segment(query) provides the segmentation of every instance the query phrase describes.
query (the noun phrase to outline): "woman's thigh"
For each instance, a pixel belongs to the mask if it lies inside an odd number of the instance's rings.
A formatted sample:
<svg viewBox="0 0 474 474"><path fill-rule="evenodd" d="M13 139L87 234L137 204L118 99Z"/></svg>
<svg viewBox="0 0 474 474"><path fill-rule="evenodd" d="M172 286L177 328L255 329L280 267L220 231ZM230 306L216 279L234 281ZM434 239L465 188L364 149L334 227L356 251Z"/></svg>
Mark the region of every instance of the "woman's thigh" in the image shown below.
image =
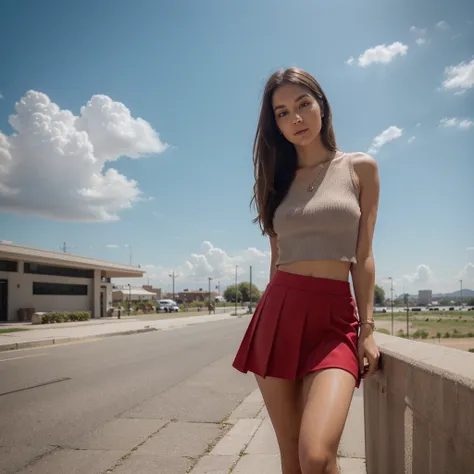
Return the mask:
<svg viewBox="0 0 474 474"><path fill-rule="evenodd" d="M272 423L279 445L282 460L283 472L299 472L298 446L302 412L302 381L292 381L269 377L264 378L256 376L257 381Z"/></svg>
<svg viewBox="0 0 474 474"><path fill-rule="evenodd" d="M304 378L302 391L303 401L303 412L299 440L299 449L301 465L327 466L336 464L337 451L349 410L356 382L352 374L344 370L337 369L324 369L310 374ZM337 472L330 469L326 472Z"/></svg>

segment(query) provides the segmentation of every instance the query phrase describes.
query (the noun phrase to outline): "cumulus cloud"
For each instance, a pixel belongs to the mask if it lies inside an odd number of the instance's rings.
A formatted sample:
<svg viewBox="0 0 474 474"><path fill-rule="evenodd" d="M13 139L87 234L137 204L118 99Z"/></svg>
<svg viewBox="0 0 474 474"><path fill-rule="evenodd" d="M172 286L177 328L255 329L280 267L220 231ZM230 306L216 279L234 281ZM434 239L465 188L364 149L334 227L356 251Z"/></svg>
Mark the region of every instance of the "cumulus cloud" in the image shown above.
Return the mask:
<svg viewBox="0 0 474 474"><path fill-rule="evenodd" d="M382 44L368 49L358 57L357 64L361 67L366 67L375 63L385 64L389 63L397 56L405 56L408 50L408 46L400 42L395 42L389 45ZM345 62L350 65L355 63L355 59L352 57Z"/></svg>
<svg viewBox="0 0 474 474"><path fill-rule="evenodd" d="M420 286L428 284L433 278L433 273L429 266L424 264L417 265L417 267L415 272L411 274L407 274L402 277L402 283L410 284L416 286Z"/></svg>
<svg viewBox="0 0 474 474"><path fill-rule="evenodd" d="M45 94L35 91L28 91L15 106L16 113L8 119L15 132L8 137L0 132L0 211L31 214L53 219L73 221L104 221L117 220L119 212L130 207L142 197L136 181L129 179L109 165L124 155L135 159L150 154L161 153L167 148L150 124L141 118L134 118L126 106L104 95L95 95L81 108L79 116L74 116L71 111L62 109Z"/></svg>
<svg viewBox="0 0 474 474"><path fill-rule="evenodd" d="M474 122L468 119L465 119L461 120L455 117L451 118L444 118L440 120L440 126L447 128L451 128L455 127L460 129L463 130L467 130L473 127L474 127Z"/></svg>
<svg viewBox="0 0 474 474"><path fill-rule="evenodd" d="M460 277L467 281L464 282L474 283L474 264L472 263L467 263L461 272Z"/></svg>
<svg viewBox="0 0 474 474"><path fill-rule="evenodd" d="M424 45L427 41L426 34L428 29L424 28L419 28L415 26L410 27L410 31L416 35L417 37L415 41L419 46Z"/></svg>
<svg viewBox="0 0 474 474"><path fill-rule="evenodd" d="M443 87L446 89L458 89L465 90L474 87L474 58L469 62L462 62L456 65L446 67L444 72L446 77L443 83Z"/></svg>
<svg viewBox="0 0 474 474"><path fill-rule="evenodd" d="M368 151L368 153L373 154L377 154L382 147L386 144L396 139L400 138L403 134L403 130L395 126L391 126L385 130L375 137L372 142L371 146Z"/></svg>
<svg viewBox="0 0 474 474"><path fill-rule="evenodd" d="M223 249L216 247L209 241L204 241L199 252L193 253L183 262L172 269L163 266L150 264L144 265L148 272L146 277L164 287L170 282L169 273L174 270L179 282L179 287L196 289L207 285L207 278L211 277L224 283L232 283L235 279L236 267L239 280L249 280L249 268L252 264L253 272L253 279L259 288L264 288L268 282L270 259L270 252L252 248L241 251L235 255L231 255Z"/></svg>
<svg viewBox="0 0 474 474"><path fill-rule="evenodd" d="M440 30L446 30L450 29L450 28L449 24L445 21L444 20L436 23L436 28Z"/></svg>

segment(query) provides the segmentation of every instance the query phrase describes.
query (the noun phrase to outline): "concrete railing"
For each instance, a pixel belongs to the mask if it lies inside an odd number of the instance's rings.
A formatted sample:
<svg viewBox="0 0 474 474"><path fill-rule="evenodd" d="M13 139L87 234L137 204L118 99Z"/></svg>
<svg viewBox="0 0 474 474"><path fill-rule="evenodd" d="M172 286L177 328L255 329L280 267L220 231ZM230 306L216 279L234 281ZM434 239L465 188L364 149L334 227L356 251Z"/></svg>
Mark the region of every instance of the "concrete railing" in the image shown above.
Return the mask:
<svg viewBox="0 0 474 474"><path fill-rule="evenodd" d="M364 382L364 400L366 455L367 474L474 474L474 353L447 348L432 344L413 341L376 333L376 340L381 351L382 369L378 374Z"/></svg>

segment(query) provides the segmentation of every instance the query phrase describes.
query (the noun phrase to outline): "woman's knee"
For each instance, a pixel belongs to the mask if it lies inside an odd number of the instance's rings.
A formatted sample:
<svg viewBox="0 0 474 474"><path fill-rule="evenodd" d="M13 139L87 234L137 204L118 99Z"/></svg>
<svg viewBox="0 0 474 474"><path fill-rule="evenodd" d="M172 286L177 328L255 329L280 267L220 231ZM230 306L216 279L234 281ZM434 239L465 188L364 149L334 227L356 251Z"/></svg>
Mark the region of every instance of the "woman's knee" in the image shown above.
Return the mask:
<svg viewBox="0 0 474 474"><path fill-rule="evenodd" d="M302 474L337 474L337 466L336 455L329 450L322 447L312 446L307 448L300 445L299 454L300 465Z"/></svg>

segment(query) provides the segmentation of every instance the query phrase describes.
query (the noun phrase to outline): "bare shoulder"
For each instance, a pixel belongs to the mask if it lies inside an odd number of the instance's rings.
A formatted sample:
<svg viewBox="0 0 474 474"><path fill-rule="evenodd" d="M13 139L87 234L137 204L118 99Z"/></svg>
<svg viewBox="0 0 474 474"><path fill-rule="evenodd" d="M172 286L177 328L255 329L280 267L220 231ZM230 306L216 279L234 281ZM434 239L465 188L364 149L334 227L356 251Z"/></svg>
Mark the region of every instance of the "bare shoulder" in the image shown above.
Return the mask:
<svg viewBox="0 0 474 474"><path fill-rule="evenodd" d="M360 152L354 153L347 153L351 161L353 168L358 180L361 184L373 181L378 179L378 165L376 160L369 154Z"/></svg>

